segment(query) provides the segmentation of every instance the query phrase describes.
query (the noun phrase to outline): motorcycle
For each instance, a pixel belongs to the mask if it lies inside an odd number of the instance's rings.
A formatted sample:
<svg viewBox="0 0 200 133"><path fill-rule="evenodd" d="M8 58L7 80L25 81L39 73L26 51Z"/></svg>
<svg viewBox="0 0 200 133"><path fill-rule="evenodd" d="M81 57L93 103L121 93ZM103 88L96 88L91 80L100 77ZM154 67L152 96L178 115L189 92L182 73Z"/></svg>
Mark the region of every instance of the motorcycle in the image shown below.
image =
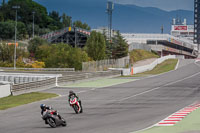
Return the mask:
<svg viewBox="0 0 200 133"><path fill-rule="evenodd" d="M65 119L60 116L61 118L58 117L58 115L59 115L57 111L53 110L48 110L44 112L42 118L44 121L45 119L45 124L49 124L50 127L55 128L58 126L66 126L67 124L65 120Z"/></svg>
<svg viewBox="0 0 200 133"><path fill-rule="evenodd" d="M82 110L81 102L80 104L77 98L78 97L73 96L70 98L70 105L74 110L76 114L81 113L82 113L83 109Z"/></svg>

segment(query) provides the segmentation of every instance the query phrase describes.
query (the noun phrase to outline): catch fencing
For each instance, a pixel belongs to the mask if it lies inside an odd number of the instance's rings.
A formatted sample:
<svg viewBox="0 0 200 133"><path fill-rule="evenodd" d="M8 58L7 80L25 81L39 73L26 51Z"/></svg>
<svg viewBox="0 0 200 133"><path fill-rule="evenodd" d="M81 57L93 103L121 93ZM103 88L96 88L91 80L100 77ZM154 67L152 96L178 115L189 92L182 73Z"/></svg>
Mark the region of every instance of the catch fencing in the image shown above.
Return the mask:
<svg viewBox="0 0 200 133"><path fill-rule="evenodd" d="M82 71L104 71L109 69L107 68L121 68L128 67L130 63L130 57L128 56L123 58L117 59L110 59L97 61L85 62L82 63Z"/></svg>

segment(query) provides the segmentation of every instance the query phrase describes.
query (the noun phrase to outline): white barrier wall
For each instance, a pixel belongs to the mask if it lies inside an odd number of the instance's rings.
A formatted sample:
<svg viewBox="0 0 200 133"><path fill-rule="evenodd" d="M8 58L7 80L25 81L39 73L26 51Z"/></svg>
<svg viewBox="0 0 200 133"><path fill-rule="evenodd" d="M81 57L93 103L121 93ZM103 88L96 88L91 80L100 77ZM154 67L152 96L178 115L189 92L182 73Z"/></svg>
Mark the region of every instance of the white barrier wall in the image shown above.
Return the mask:
<svg viewBox="0 0 200 133"><path fill-rule="evenodd" d="M143 66L138 67L134 67L133 70L133 74L141 73L147 71L151 71L149 70L155 69L153 68L157 66L156 65L160 64L166 60L170 59L174 59L177 57L174 55L167 55L169 56L165 56L158 59L151 63L151 64Z"/></svg>
<svg viewBox="0 0 200 133"><path fill-rule="evenodd" d="M120 70L121 71L121 75L126 76L131 74L130 68L109 68L109 70Z"/></svg>
<svg viewBox="0 0 200 133"><path fill-rule="evenodd" d="M0 85L0 98L9 96L10 94L11 96L10 85L11 84L3 84L5 85Z"/></svg>

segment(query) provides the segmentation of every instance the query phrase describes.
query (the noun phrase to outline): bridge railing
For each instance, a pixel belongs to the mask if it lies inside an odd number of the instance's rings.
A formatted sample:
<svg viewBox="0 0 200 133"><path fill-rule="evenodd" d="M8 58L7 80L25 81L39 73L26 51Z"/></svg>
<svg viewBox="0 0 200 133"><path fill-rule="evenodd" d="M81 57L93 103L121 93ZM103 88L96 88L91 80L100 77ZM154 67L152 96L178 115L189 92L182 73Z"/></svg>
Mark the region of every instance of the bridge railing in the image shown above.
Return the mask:
<svg viewBox="0 0 200 133"><path fill-rule="evenodd" d="M80 28L75 27L75 28L70 27L66 27L60 30L53 31L49 33L42 35L41 38L46 39L49 41L51 41L54 37L54 39L59 37L60 36L61 36L67 32L72 31L74 32L75 29L76 31L89 36L90 35L90 31Z"/></svg>

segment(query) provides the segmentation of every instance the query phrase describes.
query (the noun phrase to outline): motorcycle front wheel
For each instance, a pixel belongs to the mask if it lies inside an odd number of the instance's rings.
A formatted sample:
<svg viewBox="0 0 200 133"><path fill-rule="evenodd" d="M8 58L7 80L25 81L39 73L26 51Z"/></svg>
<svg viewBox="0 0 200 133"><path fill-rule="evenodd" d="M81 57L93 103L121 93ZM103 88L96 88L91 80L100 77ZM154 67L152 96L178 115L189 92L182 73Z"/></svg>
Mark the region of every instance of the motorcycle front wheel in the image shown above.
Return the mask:
<svg viewBox="0 0 200 133"><path fill-rule="evenodd" d="M76 114L78 114L79 107L76 105L73 106L73 107Z"/></svg>
<svg viewBox="0 0 200 133"><path fill-rule="evenodd" d="M48 124L53 128L56 128L56 124L54 119L52 118L48 118L50 119L47 119Z"/></svg>

